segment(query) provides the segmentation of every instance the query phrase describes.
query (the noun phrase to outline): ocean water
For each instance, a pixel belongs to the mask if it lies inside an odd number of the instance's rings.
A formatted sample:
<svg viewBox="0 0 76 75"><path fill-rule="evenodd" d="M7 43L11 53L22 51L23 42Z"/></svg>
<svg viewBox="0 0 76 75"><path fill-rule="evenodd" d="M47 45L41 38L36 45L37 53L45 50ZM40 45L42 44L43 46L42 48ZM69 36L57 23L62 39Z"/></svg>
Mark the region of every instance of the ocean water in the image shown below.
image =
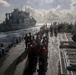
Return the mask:
<svg viewBox="0 0 76 75"><path fill-rule="evenodd" d="M32 27L27 29L23 29L14 31L4 32L0 32L0 38L6 37L6 36L10 35L11 37L12 34L16 34L17 33L23 35L26 33L32 32L30 33L34 34L36 31L37 33L40 28L39 24L38 26L37 24L36 27Z"/></svg>
<svg viewBox="0 0 76 75"><path fill-rule="evenodd" d="M37 23L35 27L33 27L26 29L22 29L14 31L5 32L1 32L0 34L0 38L6 37L6 36L10 35L11 37L12 34L16 34L25 35L25 33L27 33L31 32L33 34L37 33L40 29L41 26L45 24L46 25L45 23ZM51 24L52 23L47 23L48 28Z"/></svg>

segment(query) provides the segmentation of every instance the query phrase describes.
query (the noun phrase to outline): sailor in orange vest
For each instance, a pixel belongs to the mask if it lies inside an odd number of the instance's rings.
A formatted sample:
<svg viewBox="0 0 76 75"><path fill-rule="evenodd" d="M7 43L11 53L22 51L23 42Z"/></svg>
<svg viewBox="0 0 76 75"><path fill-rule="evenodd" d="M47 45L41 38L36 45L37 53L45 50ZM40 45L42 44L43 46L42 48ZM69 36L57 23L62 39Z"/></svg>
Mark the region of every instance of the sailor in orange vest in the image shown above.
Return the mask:
<svg viewBox="0 0 76 75"><path fill-rule="evenodd" d="M37 55L36 57L37 53L37 45L33 36L33 40L32 38L31 42L29 42L28 47L28 56L29 64L29 68L33 73L36 69L37 61Z"/></svg>
<svg viewBox="0 0 76 75"><path fill-rule="evenodd" d="M39 72L43 72L41 71L45 72L45 67L46 69L45 65L46 67L46 58L45 60L46 56L45 58L46 54L46 49L44 45L45 44L41 44L40 46L39 53Z"/></svg>
<svg viewBox="0 0 76 75"><path fill-rule="evenodd" d="M47 63L48 51L48 37L46 35L44 38L43 36L43 41L42 42L46 49L45 58L45 71L47 71Z"/></svg>

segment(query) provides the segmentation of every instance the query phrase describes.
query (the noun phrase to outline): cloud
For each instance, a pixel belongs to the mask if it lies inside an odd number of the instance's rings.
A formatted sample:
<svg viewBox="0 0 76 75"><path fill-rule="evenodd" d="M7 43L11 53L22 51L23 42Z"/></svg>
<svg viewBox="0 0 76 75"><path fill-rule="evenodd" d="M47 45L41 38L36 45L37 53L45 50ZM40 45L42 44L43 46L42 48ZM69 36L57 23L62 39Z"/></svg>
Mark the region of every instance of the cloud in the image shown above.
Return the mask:
<svg viewBox="0 0 76 75"><path fill-rule="evenodd" d="M52 3L54 1L52 0L41 0L44 1L46 3Z"/></svg>
<svg viewBox="0 0 76 75"><path fill-rule="evenodd" d="M45 9L56 8L59 4L62 8L63 9L65 8L68 9L70 5L70 3L72 1L68 0L31 0L33 1L29 0L26 0L26 4L32 6L34 8L38 8Z"/></svg>
<svg viewBox="0 0 76 75"><path fill-rule="evenodd" d="M9 7L10 5L7 1L3 0L0 0L0 4L1 4L6 7Z"/></svg>
<svg viewBox="0 0 76 75"><path fill-rule="evenodd" d="M54 0L34 0L30 1L32 0L27 0L26 3L28 5L32 6L34 8L39 8L43 9L44 8L49 9L52 5L50 4L52 4Z"/></svg>
<svg viewBox="0 0 76 75"><path fill-rule="evenodd" d="M75 3L76 1L76 0L70 0L71 3Z"/></svg>
<svg viewBox="0 0 76 75"><path fill-rule="evenodd" d="M61 22L68 21L66 22L71 22L75 21L76 17L75 9L75 5L74 7L72 4L70 9L61 9L61 5L59 5L55 8L50 8L49 10L45 9L38 9L32 8L32 7L27 5L26 7L26 11L30 12L30 14L34 16L34 17L37 21L38 22L55 22L53 21ZM74 12L74 13L73 14L73 12Z"/></svg>

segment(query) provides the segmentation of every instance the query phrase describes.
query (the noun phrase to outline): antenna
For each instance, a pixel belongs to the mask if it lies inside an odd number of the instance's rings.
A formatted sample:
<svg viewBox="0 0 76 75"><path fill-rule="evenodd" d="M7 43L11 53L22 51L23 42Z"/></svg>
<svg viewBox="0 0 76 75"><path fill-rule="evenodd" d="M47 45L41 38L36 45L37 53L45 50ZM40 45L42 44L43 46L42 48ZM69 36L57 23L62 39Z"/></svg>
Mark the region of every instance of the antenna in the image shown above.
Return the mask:
<svg viewBox="0 0 76 75"><path fill-rule="evenodd" d="M26 5L25 7L25 12L26 10Z"/></svg>
<svg viewBox="0 0 76 75"><path fill-rule="evenodd" d="M21 12L22 10L22 4L21 6Z"/></svg>

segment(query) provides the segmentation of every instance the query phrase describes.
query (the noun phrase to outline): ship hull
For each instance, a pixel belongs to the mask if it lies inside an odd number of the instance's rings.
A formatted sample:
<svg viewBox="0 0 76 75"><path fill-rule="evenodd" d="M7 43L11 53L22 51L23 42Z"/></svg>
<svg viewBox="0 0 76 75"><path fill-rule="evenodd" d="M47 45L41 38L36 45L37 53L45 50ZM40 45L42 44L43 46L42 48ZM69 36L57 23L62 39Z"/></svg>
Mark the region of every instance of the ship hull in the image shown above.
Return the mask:
<svg viewBox="0 0 76 75"><path fill-rule="evenodd" d="M36 23L34 22L30 23L28 23L24 24L26 23L18 24L0 24L0 32L4 32L17 30L22 29L28 29L26 28L34 27Z"/></svg>

